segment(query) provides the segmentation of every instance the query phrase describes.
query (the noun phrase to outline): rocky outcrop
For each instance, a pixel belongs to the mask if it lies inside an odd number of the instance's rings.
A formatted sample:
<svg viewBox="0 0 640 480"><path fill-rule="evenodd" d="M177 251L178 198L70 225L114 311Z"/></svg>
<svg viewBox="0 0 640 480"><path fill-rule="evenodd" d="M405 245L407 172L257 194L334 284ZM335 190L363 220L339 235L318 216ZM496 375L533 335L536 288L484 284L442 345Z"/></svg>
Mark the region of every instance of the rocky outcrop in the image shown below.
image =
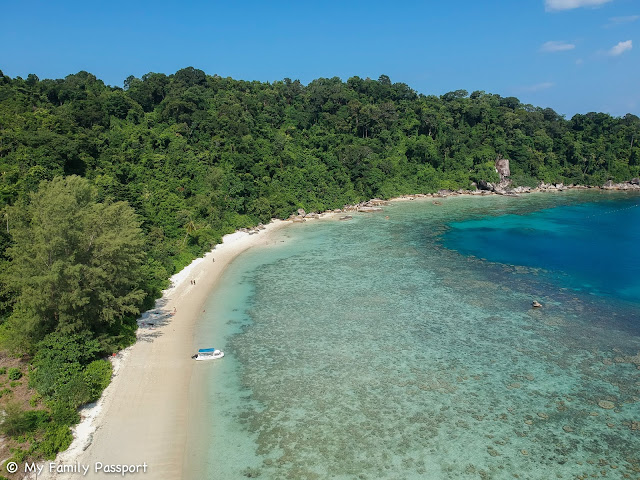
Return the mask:
<svg viewBox="0 0 640 480"><path fill-rule="evenodd" d="M358 206L357 211L360 212L369 213L378 212L382 212L383 210L382 208L373 206L366 206L362 205L364 206Z"/></svg>
<svg viewBox="0 0 640 480"><path fill-rule="evenodd" d="M389 202L381 199L374 198L363 204L365 206L385 206L389 204Z"/></svg>
<svg viewBox="0 0 640 480"><path fill-rule="evenodd" d="M504 158L500 155L498 155L495 162L495 166L496 170L500 176L500 183L507 181L510 174L509 160Z"/></svg>
<svg viewBox="0 0 640 480"><path fill-rule="evenodd" d="M610 180L605 183L602 187L602 189L607 190L636 190L640 189L640 179L635 178L627 182L618 183L614 183Z"/></svg>
<svg viewBox="0 0 640 480"><path fill-rule="evenodd" d="M562 191L566 188L563 183L551 184L546 184L543 182L541 182L537 190L534 191Z"/></svg>

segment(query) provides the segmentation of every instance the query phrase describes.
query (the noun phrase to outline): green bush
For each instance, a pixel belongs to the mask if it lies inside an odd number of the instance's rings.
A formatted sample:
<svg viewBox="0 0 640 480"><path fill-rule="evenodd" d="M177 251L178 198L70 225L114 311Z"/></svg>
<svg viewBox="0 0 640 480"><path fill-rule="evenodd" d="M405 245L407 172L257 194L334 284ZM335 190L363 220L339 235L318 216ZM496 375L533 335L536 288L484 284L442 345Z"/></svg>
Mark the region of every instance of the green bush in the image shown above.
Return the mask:
<svg viewBox="0 0 640 480"><path fill-rule="evenodd" d="M52 418L55 423L61 426L69 426L78 423L80 417L75 407L61 401L55 401L50 404L50 406L52 413Z"/></svg>
<svg viewBox="0 0 640 480"><path fill-rule="evenodd" d="M82 367L94 360L99 351L99 342L92 338L89 333L66 335L58 333L52 333L38 344L38 350L33 361L34 370L30 375L30 385L38 391L45 398L53 399L61 395L68 397L76 396L65 386L72 381L75 387L79 387L78 377L82 377Z"/></svg>
<svg viewBox="0 0 640 480"><path fill-rule="evenodd" d="M540 183L537 179L530 175L525 173L519 173L517 174L513 174L510 178L512 182L512 186L515 187L521 186L524 187L536 188Z"/></svg>
<svg viewBox="0 0 640 480"><path fill-rule="evenodd" d="M89 401L94 401L98 399L103 391L108 385L111 379L112 371L112 366L110 362L106 360L97 360L90 363L84 370L84 379L89 391Z"/></svg>
<svg viewBox="0 0 640 480"><path fill-rule="evenodd" d="M57 453L67 449L71 443L73 439L69 426L53 424L47 429L44 440L37 446L37 452L41 454L47 459L51 460L55 458Z"/></svg>
<svg viewBox="0 0 640 480"><path fill-rule="evenodd" d="M14 380L18 380L22 377L22 373L20 369L13 367L15 368L10 368L8 371L8 375L9 379Z"/></svg>
<svg viewBox="0 0 640 480"><path fill-rule="evenodd" d="M30 406L35 407L36 407L41 399L42 398L40 394L36 393L30 398L29 402Z"/></svg>
<svg viewBox="0 0 640 480"><path fill-rule="evenodd" d="M7 368L5 367L0 367L0 375L6 374L7 372Z"/></svg>
<svg viewBox="0 0 640 480"><path fill-rule="evenodd" d="M10 436L15 436L33 432L46 426L50 420L50 416L48 412L40 410L23 411L17 403L9 403L6 408L4 421L0 427L3 433Z"/></svg>
<svg viewBox="0 0 640 480"><path fill-rule="evenodd" d="M55 396L56 400L67 404L75 409L81 405L90 401L90 391L82 372L78 371L63 384L57 388Z"/></svg>

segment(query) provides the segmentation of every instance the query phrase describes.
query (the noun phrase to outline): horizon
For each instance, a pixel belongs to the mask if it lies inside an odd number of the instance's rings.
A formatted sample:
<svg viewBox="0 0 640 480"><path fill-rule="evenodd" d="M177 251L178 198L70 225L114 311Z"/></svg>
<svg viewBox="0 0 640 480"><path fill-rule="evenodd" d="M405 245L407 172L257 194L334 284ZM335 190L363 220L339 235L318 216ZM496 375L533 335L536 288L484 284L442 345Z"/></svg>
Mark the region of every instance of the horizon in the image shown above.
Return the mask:
<svg viewBox="0 0 640 480"><path fill-rule="evenodd" d="M53 6L44 2L5 6L0 39L5 46L0 67L6 76L26 78L31 72L41 78L62 78L82 70L91 73L108 85L121 88L128 75L139 77L150 72L170 74L189 65L208 74L248 81L272 82L290 78L307 85L315 79L338 77L345 81L352 76L375 79L386 74L393 83L404 83L421 95L439 95L461 89L517 97L522 103L552 109L566 118L590 112L604 112L616 117L640 113L640 95L633 80L640 76L640 64L634 45L640 10L631 0L541 0L513 5L495 0L481 4L464 0L456 7L405 2L392 8L381 2L347 5L332 1L320 7L279 2L267 5L252 1L242 6L191 3L178 9L168 2L143 2L134 6L118 0L107 6L87 5L76 0Z"/></svg>

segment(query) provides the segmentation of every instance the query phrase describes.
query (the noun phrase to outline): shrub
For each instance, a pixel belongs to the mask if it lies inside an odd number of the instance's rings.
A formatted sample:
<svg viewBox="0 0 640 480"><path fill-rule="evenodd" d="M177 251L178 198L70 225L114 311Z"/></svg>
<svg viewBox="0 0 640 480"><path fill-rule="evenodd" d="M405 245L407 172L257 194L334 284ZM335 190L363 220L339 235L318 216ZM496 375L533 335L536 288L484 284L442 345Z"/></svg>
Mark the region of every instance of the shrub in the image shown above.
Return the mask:
<svg viewBox="0 0 640 480"><path fill-rule="evenodd" d="M112 366L110 362L106 360L97 360L90 363L84 370L84 376L85 382L89 391L89 401L94 401L98 399L103 391L108 385L111 379L112 371Z"/></svg>
<svg viewBox="0 0 640 480"><path fill-rule="evenodd" d="M55 401L50 404L52 414L52 418L55 423L61 426L67 426L77 424L80 418L78 413L75 407L61 401Z"/></svg>
<svg viewBox="0 0 640 480"><path fill-rule="evenodd" d="M7 372L7 368L5 367L0 367L0 375L6 374Z"/></svg>
<svg viewBox="0 0 640 480"><path fill-rule="evenodd" d="M47 430L45 438L38 446L37 450L47 459L51 460L55 458L57 453L67 449L71 443L73 439L69 426L63 425L52 424Z"/></svg>
<svg viewBox="0 0 640 480"><path fill-rule="evenodd" d="M512 181L512 187L518 187L518 186L534 188L539 185L539 181L532 176L526 173L521 173L517 174L512 174L510 178Z"/></svg>
<svg viewBox="0 0 640 480"><path fill-rule="evenodd" d="M78 386L77 377L82 376L82 367L90 362L96 357L99 350L99 343L88 333L69 335L63 335L59 333L52 333L38 344L38 349L33 362L35 369L30 375L30 386L34 387L44 398L53 398L62 393L68 397L71 393L68 389L61 393L60 390L64 390L67 383L74 381L77 388Z"/></svg>
<svg viewBox="0 0 640 480"><path fill-rule="evenodd" d="M37 406L41 399L42 398L40 394L36 393L30 398L29 402L30 406L35 407Z"/></svg>
<svg viewBox="0 0 640 480"><path fill-rule="evenodd" d="M90 391L82 373L83 372L78 371L63 384L57 388L55 397L56 401L64 402L75 409L81 405L90 401Z"/></svg>
<svg viewBox="0 0 640 480"><path fill-rule="evenodd" d="M6 408L4 421L1 426L2 432L10 436L15 436L33 432L44 427L51 420L47 411L39 410L23 411L17 403L9 403Z"/></svg>
<svg viewBox="0 0 640 480"><path fill-rule="evenodd" d="M8 378L12 380L18 380L22 377L22 373L19 368L10 368L8 371Z"/></svg>

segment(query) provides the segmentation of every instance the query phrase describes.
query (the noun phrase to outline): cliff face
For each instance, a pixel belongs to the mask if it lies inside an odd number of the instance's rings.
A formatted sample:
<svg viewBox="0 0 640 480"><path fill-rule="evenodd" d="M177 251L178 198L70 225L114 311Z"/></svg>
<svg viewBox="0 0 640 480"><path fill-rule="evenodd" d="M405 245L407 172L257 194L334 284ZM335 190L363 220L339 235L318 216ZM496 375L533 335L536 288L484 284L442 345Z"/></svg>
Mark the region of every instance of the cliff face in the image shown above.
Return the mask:
<svg viewBox="0 0 640 480"><path fill-rule="evenodd" d="M509 177L510 173L509 160L504 158L499 154L495 163L495 167L500 176L500 181L501 185L505 180L505 177Z"/></svg>

